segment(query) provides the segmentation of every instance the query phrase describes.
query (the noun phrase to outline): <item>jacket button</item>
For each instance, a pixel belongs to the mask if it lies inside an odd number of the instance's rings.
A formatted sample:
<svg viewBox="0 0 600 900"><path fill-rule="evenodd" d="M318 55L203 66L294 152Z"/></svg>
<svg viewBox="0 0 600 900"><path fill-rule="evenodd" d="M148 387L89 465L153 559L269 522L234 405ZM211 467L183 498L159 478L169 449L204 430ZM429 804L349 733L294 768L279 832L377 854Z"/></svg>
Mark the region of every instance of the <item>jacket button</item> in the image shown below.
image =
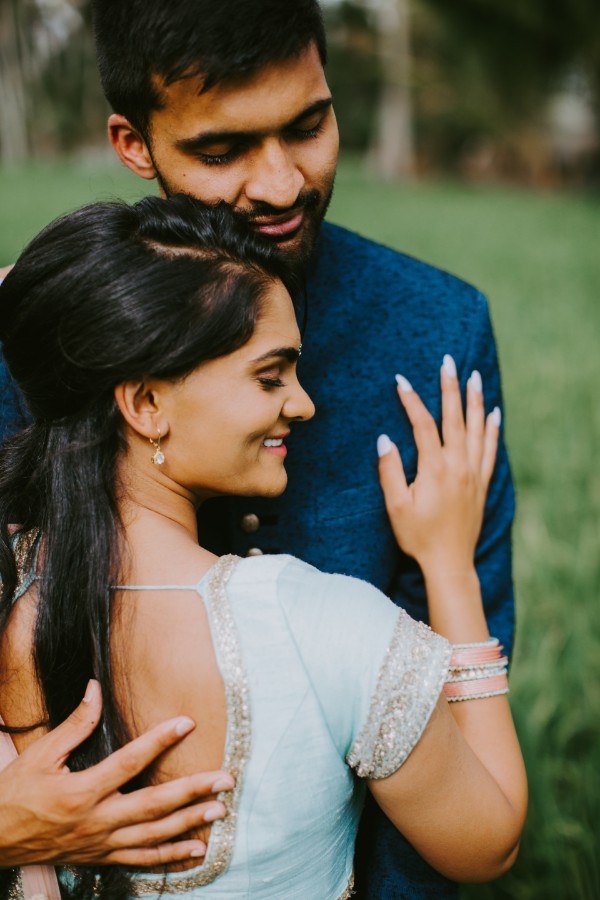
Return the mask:
<svg viewBox="0 0 600 900"><path fill-rule="evenodd" d="M243 516L241 520L241 527L244 532L249 534L254 533L259 529L260 525L260 520L258 516L254 513L250 513Z"/></svg>
<svg viewBox="0 0 600 900"><path fill-rule="evenodd" d="M261 549L257 548L251 548L247 551L246 555L247 557L258 556L263 555L263 551Z"/></svg>

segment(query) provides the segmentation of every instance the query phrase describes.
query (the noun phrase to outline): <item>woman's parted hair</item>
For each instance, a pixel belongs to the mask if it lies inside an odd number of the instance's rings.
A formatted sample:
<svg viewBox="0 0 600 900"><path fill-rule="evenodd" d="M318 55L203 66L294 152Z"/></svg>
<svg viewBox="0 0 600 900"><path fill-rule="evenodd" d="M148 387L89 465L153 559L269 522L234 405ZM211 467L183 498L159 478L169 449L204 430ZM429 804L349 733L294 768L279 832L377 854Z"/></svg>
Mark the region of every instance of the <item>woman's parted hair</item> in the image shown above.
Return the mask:
<svg viewBox="0 0 600 900"><path fill-rule="evenodd" d="M3 589L0 607L0 635L6 626L17 586L17 567L8 524L17 522L23 532L38 528L44 539L44 558L34 642L34 659L50 726L55 727L79 704L90 676L100 680L104 700L103 725L72 755L69 765L76 770L96 763L130 738L112 692L109 639L110 609L108 585L119 583L121 531L118 509L117 460L124 447L122 419L112 393L117 384L149 378L182 379L204 361L230 353L244 344L253 333L267 285L280 278L293 296L298 286L279 254L250 233L224 205L209 208L182 194L168 199L147 198L134 205L103 203L88 206L53 222L28 245L0 288L0 332L5 360L23 394L34 421L24 431L7 440L0 449L0 574ZM105 868L95 889L94 871L84 873L73 896L86 897L99 887L101 898L127 898L130 886L122 871ZM40 723L19 722L8 724L21 731Z"/></svg>

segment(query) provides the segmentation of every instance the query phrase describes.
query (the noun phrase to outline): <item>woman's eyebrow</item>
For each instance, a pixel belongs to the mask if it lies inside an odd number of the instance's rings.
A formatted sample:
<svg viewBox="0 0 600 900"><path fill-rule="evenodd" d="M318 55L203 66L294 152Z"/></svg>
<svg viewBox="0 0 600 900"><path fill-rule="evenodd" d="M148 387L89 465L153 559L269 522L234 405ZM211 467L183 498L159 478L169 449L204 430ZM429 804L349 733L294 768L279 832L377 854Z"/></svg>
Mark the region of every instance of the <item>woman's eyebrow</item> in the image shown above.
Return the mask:
<svg viewBox="0 0 600 900"><path fill-rule="evenodd" d="M276 358L282 358L291 363L297 362L299 358L300 354L298 347L284 347L271 350L252 360L250 364L255 364Z"/></svg>

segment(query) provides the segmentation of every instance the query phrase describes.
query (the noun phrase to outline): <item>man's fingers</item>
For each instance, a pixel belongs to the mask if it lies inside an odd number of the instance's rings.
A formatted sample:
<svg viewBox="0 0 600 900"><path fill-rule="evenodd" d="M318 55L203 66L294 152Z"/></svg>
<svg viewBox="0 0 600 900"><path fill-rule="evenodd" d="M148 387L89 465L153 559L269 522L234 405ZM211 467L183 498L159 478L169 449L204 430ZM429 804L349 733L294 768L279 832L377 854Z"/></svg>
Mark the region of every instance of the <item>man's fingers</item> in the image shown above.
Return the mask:
<svg viewBox="0 0 600 900"><path fill-rule="evenodd" d="M485 431L483 451L481 467L481 475L484 486L487 491L495 466L497 450L499 439L501 420L501 411L499 407L495 407L493 411L488 415L485 426Z"/></svg>
<svg viewBox="0 0 600 900"><path fill-rule="evenodd" d="M396 375L396 380L398 387L398 394L413 428L414 437L418 452L418 467L422 468L438 456L441 451L441 443L435 421L416 392L406 378L401 375Z"/></svg>
<svg viewBox="0 0 600 900"><path fill-rule="evenodd" d="M120 829L113 834L112 841L115 849L156 845L173 839L208 822L223 818L226 814L226 809L223 803L215 800L208 803L197 804L175 812L168 816L157 821L139 824Z"/></svg>
<svg viewBox="0 0 600 900"><path fill-rule="evenodd" d="M473 371L467 385L467 400L466 429L467 451L470 468L474 472L478 472L481 466L485 425L485 416L483 398L483 389L481 376L478 371Z"/></svg>
<svg viewBox="0 0 600 900"><path fill-rule="evenodd" d="M108 865L121 865L129 867L151 867L164 865L193 858L202 858L206 853L206 844L202 841L196 840L194 841L183 841L162 844L154 847L125 849L112 852L103 859L97 861L97 864ZM158 887L156 892L160 893Z"/></svg>
<svg viewBox="0 0 600 900"><path fill-rule="evenodd" d="M441 370L442 410L442 433L444 445L450 452L457 451L463 453L465 446L465 423L456 366L453 358L447 354L444 358Z"/></svg>
<svg viewBox="0 0 600 900"><path fill-rule="evenodd" d="M175 811L202 798L206 798L221 791L233 789L234 781L232 776L222 771L217 771L186 776L173 781L140 789L125 795L118 794L105 802L105 808L110 811L115 828L161 819Z"/></svg>
<svg viewBox="0 0 600 900"><path fill-rule="evenodd" d="M23 755L27 755L29 760L38 762L45 769L61 768L72 751L91 735L100 720L102 707L102 698L99 683L93 679L89 681L84 699L68 718L53 730L30 746Z"/></svg>
<svg viewBox="0 0 600 900"><path fill-rule="evenodd" d="M98 798L106 797L140 773L164 751L179 741L194 729L195 723L189 717L181 717L161 723L115 752L101 762L79 774L80 779L86 783L86 787Z"/></svg>

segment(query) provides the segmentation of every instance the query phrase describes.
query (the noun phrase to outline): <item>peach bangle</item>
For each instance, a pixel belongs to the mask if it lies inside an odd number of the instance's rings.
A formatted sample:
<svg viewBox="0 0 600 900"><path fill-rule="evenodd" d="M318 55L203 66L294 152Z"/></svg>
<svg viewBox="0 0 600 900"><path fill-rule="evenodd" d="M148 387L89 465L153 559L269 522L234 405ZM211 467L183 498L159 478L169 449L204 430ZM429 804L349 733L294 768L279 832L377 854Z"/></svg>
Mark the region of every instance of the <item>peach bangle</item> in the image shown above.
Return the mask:
<svg viewBox="0 0 600 900"><path fill-rule="evenodd" d="M454 648L450 662L450 667L455 667L461 665L469 666L489 662L494 662L502 658L502 647L498 644L496 647L487 649L475 649L471 650Z"/></svg>
<svg viewBox="0 0 600 900"><path fill-rule="evenodd" d="M472 699L481 699L508 693L508 682L506 674L488 678L469 681L463 681L447 683L444 684L444 692L446 697L449 702L469 700Z"/></svg>

